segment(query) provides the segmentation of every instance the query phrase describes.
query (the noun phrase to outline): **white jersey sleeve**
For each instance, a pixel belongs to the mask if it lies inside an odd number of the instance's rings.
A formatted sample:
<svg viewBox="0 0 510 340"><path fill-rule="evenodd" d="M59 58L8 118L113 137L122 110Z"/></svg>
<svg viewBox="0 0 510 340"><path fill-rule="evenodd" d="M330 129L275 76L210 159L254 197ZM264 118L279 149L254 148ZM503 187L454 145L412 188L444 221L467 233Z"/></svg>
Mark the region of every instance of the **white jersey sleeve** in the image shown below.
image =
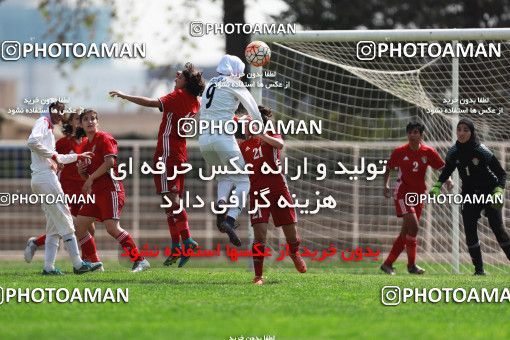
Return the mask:
<svg viewBox="0 0 510 340"><path fill-rule="evenodd" d="M56 155L55 147L54 138L52 139L49 134L53 135L52 131L48 126L48 121L44 117L40 117L42 118L37 119L35 124L28 139L27 144L30 150L38 156L42 158L50 158L54 155Z"/></svg>
<svg viewBox="0 0 510 340"><path fill-rule="evenodd" d="M55 156L58 162L64 164L72 163L76 161L79 155L75 154L71 154L67 155L59 154L55 151L55 140L53 132L49 125L48 119L40 117L35 124L28 139L27 144L31 152L31 167L32 173L40 173L50 171L52 167L51 158Z"/></svg>
<svg viewBox="0 0 510 340"><path fill-rule="evenodd" d="M233 92L233 93L240 101L248 112L254 119L263 122L262 117L258 108L258 106L253 96L246 87L242 86L243 87L233 87L228 89Z"/></svg>
<svg viewBox="0 0 510 340"><path fill-rule="evenodd" d="M247 90L242 81L236 78L222 75L211 79L207 85L201 100L200 119L210 121L225 121L233 119L234 114L241 102L251 116L255 119L262 121L262 118L255 100L249 91Z"/></svg>
<svg viewBox="0 0 510 340"><path fill-rule="evenodd" d="M78 157L78 155L76 154L58 154L57 153L56 158L59 163L66 164L72 163L77 161Z"/></svg>

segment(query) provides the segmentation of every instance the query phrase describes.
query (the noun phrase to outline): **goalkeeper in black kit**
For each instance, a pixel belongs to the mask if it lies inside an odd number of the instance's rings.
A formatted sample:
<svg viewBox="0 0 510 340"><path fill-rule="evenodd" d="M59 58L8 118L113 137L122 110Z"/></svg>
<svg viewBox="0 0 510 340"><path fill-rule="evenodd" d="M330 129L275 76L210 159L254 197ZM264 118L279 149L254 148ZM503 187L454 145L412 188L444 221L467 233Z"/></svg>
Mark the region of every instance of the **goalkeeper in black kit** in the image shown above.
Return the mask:
<svg viewBox="0 0 510 340"><path fill-rule="evenodd" d="M457 125L457 142L449 150L446 157L446 164L437 182L430 191L431 195L439 196L441 186L450 176L456 168L462 181L462 193L463 198L470 194L472 198L476 195L490 197L489 202L480 203L476 202L469 203L466 198L461 208L467 245L475 270L475 275L485 275L479 239L477 232L477 224L483 210L490 226L506 256L510 261L510 238L503 225L502 212L506 174L500 163L492 152L483 144L479 142L473 122L467 119L461 119Z"/></svg>

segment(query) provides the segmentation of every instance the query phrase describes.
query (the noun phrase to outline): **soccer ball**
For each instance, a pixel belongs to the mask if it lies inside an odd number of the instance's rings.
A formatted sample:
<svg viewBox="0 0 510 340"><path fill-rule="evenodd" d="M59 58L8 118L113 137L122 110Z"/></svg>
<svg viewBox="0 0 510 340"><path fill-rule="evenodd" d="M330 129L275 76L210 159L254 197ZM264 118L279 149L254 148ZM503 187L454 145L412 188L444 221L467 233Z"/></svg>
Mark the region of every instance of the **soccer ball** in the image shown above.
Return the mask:
<svg viewBox="0 0 510 340"><path fill-rule="evenodd" d="M262 67L266 65L270 60L271 52L269 46L265 43L261 41L252 41L245 49L245 57L248 63L256 67Z"/></svg>

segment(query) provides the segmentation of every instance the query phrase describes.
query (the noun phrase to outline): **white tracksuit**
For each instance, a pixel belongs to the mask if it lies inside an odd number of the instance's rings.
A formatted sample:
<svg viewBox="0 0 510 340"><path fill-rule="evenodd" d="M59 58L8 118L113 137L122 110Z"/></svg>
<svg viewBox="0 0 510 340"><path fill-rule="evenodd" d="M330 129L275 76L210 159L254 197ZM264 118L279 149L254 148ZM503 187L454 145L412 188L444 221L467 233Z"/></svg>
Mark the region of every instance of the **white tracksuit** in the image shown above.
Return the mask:
<svg viewBox="0 0 510 340"><path fill-rule="evenodd" d="M35 194L56 195L65 195L56 174L51 168L51 158L55 155L59 163L66 164L77 161L77 154L61 155L55 151L55 139L49 118L41 116L36 122L33 128L27 144L31 151L31 165L32 177L31 184L32 190ZM72 216L67 205L63 203L45 204L43 202L42 207L46 217L46 234L49 235L57 234L61 236L70 233L74 233L74 228Z"/></svg>

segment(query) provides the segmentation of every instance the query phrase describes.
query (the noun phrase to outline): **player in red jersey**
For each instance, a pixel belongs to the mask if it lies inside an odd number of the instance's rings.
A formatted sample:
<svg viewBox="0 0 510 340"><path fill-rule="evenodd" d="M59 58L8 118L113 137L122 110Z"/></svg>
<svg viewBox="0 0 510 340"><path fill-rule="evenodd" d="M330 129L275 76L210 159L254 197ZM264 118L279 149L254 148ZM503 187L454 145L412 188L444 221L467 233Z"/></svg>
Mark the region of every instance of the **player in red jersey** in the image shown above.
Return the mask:
<svg viewBox="0 0 510 340"><path fill-rule="evenodd" d="M394 275L395 271L392 265L402 251L406 248L408 257L408 272L412 274L423 274L424 270L415 264L419 221L424 203L417 202L418 204L414 206L408 205L415 202L406 202L406 194L413 194L419 195L425 193L426 189L425 180L426 171L429 166L436 170L442 169L445 163L434 148L426 145L422 141L425 128L423 124L410 122L406 127L408 143L395 149L391 155L384 178L384 194L387 198L391 198L389 183L390 173L392 169L398 169L398 177L393 195L397 217L403 217L403 223L401 231L399 235L396 239L388 256L384 263L380 267L383 272L390 275ZM450 191L453 185L451 180L448 180L448 187Z"/></svg>
<svg viewBox="0 0 510 340"><path fill-rule="evenodd" d="M114 178L117 174L116 158L118 153L116 140L110 134L98 130L98 115L96 111L87 109L79 117L88 139L82 148L82 152L87 151L93 152L93 157L87 162L78 166L79 173L86 178L82 192L95 195L95 203L86 203L80 209L76 222L76 235L81 240L85 240L82 245L82 252L88 256L97 256L97 252L93 238L88 237L88 226L97 219L105 224L108 233L118 241L122 248L128 250L134 263L131 271L136 272L147 270L151 266L146 259L139 255L135 242L129 233L120 227L120 217L124 202L124 190L122 182ZM115 175L113 177L110 171L112 167Z"/></svg>
<svg viewBox="0 0 510 340"><path fill-rule="evenodd" d="M198 248L198 243L191 238L186 209L180 207L180 199L183 195L185 174L174 175L175 169L182 170L182 164L187 162L187 155L186 138L179 135L179 119L188 118L192 119L199 110L200 104L198 98L202 93L205 86L202 73L195 69L191 63L186 63L184 70L177 72L174 91L162 97L155 99L137 96L128 95L118 91L109 91L110 96L121 98L142 106L158 108L163 114L161 123L159 128L157 146L153 157L154 163L161 161L166 164L166 171L162 174L155 174L154 178L157 194L162 196L163 203L172 202L172 206L166 209L167 222L172 241L171 247L173 254L165 260L164 265L169 266L177 261L179 252L174 251L180 248L180 239L182 239L184 249L194 249ZM190 258L181 254L178 267L181 267L187 263ZM174 215L173 211L181 211Z"/></svg>
<svg viewBox="0 0 510 340"><path fill-rule="evenodd" d="M254 208L256 200L262 205L265 201L259 196L263 192L269 203L269 207L260 207L250 216L251 224L254 230L254 242L252 246L253 253L264 253L269 219L272 216L275 227L281 227L288 243L289 256L293 261L296 269L303 274L307 269L306 264L299 253L300 240L297 231L297 220L295 210L289 207L280 208L278 204L279 199L283 196L287 202L293 205L293 201L284 174L262 174L262 167L265 163L272 169L276 169L280 164L280 156L281 150L284 146L284 142L279 134L263 134L250 137L243 141L238 140L245 163L253 166L253 174L249 176L250 182L250 211ZM263 268L264 256L254 255L253 260L255 275L253 283L260 285L264 284L263 275ZM262 116L265 125L272 115L271 108L259 106L259 110ZM241 117L240 122L245 118Z"/></svg>
<svg viewBox="0 0 510 340"><path fill-rule="evenodd" d="M81 126L79 117L80 111L70 113L67 122L63 126L63 130L64 136L56 142L56 151L60 154L64 154L81 153L81 146L86 140L85 133ZM77 171L76 163L64 164L59 173L59 179L64 193L69 196L78 195L82 194L81 190L85 181L80 176ZM24 255L25 261L30 263L38 247L45 244L46 234L42 234L37 237L32 237L28 240ZM72 217L76 217L81 205L77 203L70 203L69 207ZM82 257L82 259L93 263L99 261L98 259ZM88 228L93 237L94 225L93 224Z"/></svg>

